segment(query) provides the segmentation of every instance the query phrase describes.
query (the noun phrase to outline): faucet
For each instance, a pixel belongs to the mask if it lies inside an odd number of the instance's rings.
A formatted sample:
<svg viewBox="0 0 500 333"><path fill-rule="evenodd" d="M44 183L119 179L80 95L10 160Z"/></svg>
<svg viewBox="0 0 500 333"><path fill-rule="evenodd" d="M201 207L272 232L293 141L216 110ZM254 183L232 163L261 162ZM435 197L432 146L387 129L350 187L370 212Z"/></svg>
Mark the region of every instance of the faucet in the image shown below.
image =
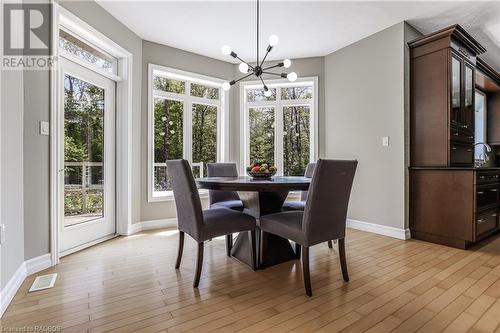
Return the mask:
<svg viewBox="0 0 500 333"><path fill-rule="evenodd" d="M474 144L474 148L475 146L480 144L485 146L486 148L487 153L490 153L492 150L491 146L489 144L482 142L478 142Z"/></svg>

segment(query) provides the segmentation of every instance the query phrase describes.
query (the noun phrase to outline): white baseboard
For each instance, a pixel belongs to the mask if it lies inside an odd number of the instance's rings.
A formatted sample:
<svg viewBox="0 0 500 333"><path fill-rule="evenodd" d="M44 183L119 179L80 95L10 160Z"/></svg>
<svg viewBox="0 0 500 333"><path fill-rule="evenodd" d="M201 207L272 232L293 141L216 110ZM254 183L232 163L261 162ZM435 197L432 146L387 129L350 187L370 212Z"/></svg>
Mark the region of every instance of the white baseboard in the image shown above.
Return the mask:
<svg viewBox="0 0 500 333"><path fill-rule="evenodd" d="M25 264L27 275L28 276L35 273L39 272L52 266L51 255L49 252L48 254L42 255L25 261Z"/></svg>
<svg viewBox="0 0 500 333"><path fill-rule="evenodd" d="M129 235L142 231L147 230L159 229L163 228L176 227L177 225L177 218L171 218L167 219L161 219L145 221L139 222L132 224L130 230Z"/></svg>
<svg viewBox="0 0 500 333"><path fill-rule="evenodd" d="M358 230L365 231L373 233L391 237L404 240L410 239L410 229L401 229L378 224L370 223L351 219L347 219L347 227Z"/></svg>
<svg viewBox="0 0 500 333"><path fill-rule="evenodd" d="M50 267L52 266L51 255L49 253L24 261L19 267L0 293L0 318L2 317L5 311L15 295L19 288L22 284L26 278L28 276Z"/></svg>

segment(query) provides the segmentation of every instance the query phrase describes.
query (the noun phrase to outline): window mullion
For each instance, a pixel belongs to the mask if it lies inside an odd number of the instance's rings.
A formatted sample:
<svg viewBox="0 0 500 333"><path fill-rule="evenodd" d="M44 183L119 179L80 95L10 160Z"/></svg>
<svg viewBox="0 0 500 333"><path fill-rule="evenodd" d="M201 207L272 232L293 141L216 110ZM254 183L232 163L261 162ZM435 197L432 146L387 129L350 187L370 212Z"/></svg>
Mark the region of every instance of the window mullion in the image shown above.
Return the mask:
<svg viewBox="0 0 500 333"><path fill-rule="evenodd" d="M191 83L187 80L185 87L185 94L183 118L183 128L184 132L183 139L184 144L183 147L183 152L184 158L192 164L192 104L192 99L189 97L190 93L190 87Z"/></svg>
<svg viewBox="0 0 500 333"><path fill-rule="evenodd" d="M276 94L275 120L274 133L275 131L275 164L278 169L278 175L283 175L283 169L284 165L283 158L283 106L281 98L281 89L278 87L275 88L277 89Z"/></svg>

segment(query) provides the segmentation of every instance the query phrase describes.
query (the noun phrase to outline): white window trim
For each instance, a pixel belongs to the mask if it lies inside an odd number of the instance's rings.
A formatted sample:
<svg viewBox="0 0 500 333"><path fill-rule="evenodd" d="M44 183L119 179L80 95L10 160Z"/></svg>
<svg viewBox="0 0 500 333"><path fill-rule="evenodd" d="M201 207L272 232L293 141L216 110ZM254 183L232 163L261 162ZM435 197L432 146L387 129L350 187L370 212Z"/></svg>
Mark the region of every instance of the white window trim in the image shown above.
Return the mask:
<svg viewBox="0 0 500 333"><path fill-rule="evenodd" d="M133 55L128 51L66 9L54 2L52 15L54 28L52 32L52 54L57 58L61 54L58 41L60 27L82 38L93 45L118 59L117 70L117 75L108 72L102 73L92 65L92 70L100 73L116 82L116 109L120 111L116 113L116 192L115 199L116 233L129 236L133 231L132 222L132 111ZM51 231L51 257L52 265L59 264L59 226L62 222L59 218L59 210L64 208L59 200L60 196L57 179L60 177L64 162L59 153L63 135L60 127L56 125L60 121L59 106L61 92L59 91L60 81L59 75L60 67L56 61L56 68L50 73L51 107L50 116L51 123L50 130L50 143L51 147L50 168Z"/></svg>
<svg viewBox="0 0 500 333"><path fill-rule="evenodd" d="M229 92L222 90L222 84L226 80L206 76L150 63L148 65L148 174L147 178L148 194L148 202L155 202L170 201L174 200L173 191L155 192L161 195L155 194L153 174L154 172L154 130L153 126L154 108L154 94L165 98L184 101L183 124L183 157L192 163L192 147L191 143L192 131L192 103L198 104L213 105L218 107L217 128L217 160L220 162L226 161L228 157L229 149L228 143L229 125L228 117L229 113ZM186 81L185 90L185 94L180 94L158 91L154 92L152 83L153 77L153 73L172 79ZM198 97L190 96L190 86L191 82L202 84L207 86L219 88L219 93L220 99L212 101L208 99ZM207 197L207 191L200 191L201 197Z"/></svg>
<svg viewBox="0 0 500 333"><path fill-rule="evenodd" d="M259 81L244 81L240 83L240 174L246 174L246 166L250 163L249 158L250 149L249 134L249 118L248 109L252 107L275 107L275 128L283 128L283 121L282 117L283 107L290 106L310 105L313 109L311 113L310 154L310 161L316 161L318 157L318 81L318 77L301 77L292 83L285 79L266 80L266 84L269 88L301 86L308 84L313 84L313 93L311 99L303 100L281 100L281 95L277 90L276 97L276 101L269 101L247 102L246 99L247 95L245 90L258 88L262 89L264 85ZM282 158L276 158L283 155L283 137L279 135L275 135L275 152L275 163L278 170L277 174L282 176L283 172Z"/></svg>

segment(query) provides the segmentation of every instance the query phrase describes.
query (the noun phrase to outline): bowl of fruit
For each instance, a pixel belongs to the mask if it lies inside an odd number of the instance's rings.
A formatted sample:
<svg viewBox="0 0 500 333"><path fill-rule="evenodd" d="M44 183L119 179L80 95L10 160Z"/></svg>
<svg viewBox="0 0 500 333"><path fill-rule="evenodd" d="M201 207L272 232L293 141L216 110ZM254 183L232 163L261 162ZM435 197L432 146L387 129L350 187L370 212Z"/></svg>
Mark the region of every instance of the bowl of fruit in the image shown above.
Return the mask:
<svg viewBox="0 0 500 333"><path fill-rule="evenodd" d="M268 179L275 175L277 171L277 168L273 165L271 164L269 160L258 160L251 164L247 167L247 174L251 177L255 179Z"/></svg>

